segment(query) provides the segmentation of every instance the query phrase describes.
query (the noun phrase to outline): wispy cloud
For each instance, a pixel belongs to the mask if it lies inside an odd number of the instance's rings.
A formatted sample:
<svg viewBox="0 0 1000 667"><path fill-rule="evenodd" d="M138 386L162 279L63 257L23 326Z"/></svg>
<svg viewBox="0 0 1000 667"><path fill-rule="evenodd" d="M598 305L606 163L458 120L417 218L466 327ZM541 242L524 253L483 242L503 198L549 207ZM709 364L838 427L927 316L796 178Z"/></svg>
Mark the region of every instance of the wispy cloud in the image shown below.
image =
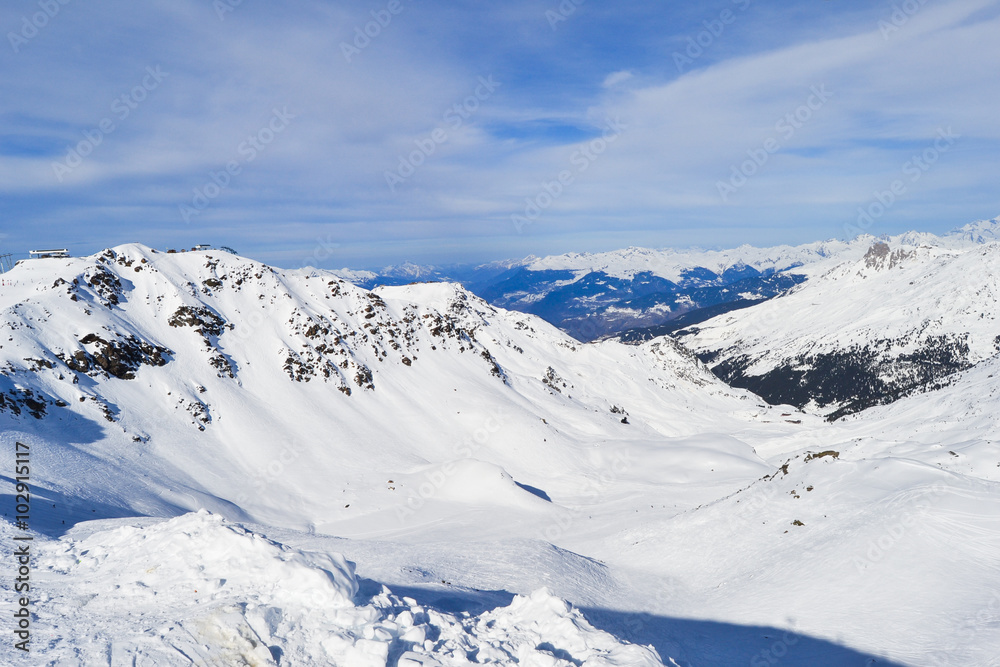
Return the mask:
<svg viewBox="0 0 1000 667"><path fill-rule="evenodd" d="M612 73L605 77L602 85L606 88L610 88L616 85L632 79L634 75L631 71L625 70L621 70Z"/></svg>
<svg viewBox="0 0 1000 667"><path fill-rule="evenodd" d="M746 0L670 9L629 1L611 8L586 3L554 31L536 2L484 8L470 3L426 4L401 0L400 11L378 22L386 3L309 1L293 7L240 3L220 19L211 2L159 0L125 6L109 2L69 3L31 41L0 53L0 189L8 211L7 246L78 240L91 248L132 239L179 245L211 240L284 263L300 249L306 257L318 238L335 237L339 244L329 266L368 265L404 259L447 261L638 243L656 244L796 241L840 234L846 218L940 127L952 126L963 140L879 222L887 232L908 227L939 229L997 213L997 125L1000 4L983 0L927 3L901 21L890 4L824 3L816 8L759 6ZM612 148L601 154L524 234L512 234L509 217L597 136L610 118L629 126ZM780 149L725 203L715 185L772 135L781 138ZM679 73L670 55L743 3L747 5L691 66ZM384 176L437 129L447 130L432 154L393 191ZM190 221L178 211L235 159L241 171ZM288 110L296 119L250 161L239 148L266 127L276 108ZM775 126L807 101L812 86L825 86L834 96L787 137ZM502 83L454 128L445 114L473 96L482 76ZM54 167L88 146L106 118L115 124L68 174ZM7 5L0 12L2 33L20 30L24 9ZM343 52L373 20L365 47L348 60ZM154 89L140 90L151 67L170 73Z"/></svg>

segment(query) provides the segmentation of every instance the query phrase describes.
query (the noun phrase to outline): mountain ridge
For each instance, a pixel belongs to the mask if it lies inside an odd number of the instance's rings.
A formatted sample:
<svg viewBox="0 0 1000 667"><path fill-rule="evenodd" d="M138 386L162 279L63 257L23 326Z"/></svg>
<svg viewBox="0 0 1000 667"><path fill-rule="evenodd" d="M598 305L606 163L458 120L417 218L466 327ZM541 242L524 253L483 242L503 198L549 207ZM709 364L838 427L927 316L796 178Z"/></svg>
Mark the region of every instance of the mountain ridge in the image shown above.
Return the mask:
<svg viewBox="0 0 1000 667"><path fill-rule="evenodd" d="M770 299L846 260L860 258L875 241L915 246L961 247L1000 238L1000 218L971 223L940 236L922 232L907 232L892 236L861 235L849 241L832 239L793 246L756 247L747 245L725 250L628 248L600 253L574 253L498 261L480 265L441 267L406 264L375 271L336 270L334 274L364 287L404 284L416 280L455 281L494 305L537 315L583 342L626 333L632 339L645 339L682 328L673 321L679 318L700 321L712 316L710 312L747 306Z"/></svg>
<svg viewBox="0 0 1000 667"><path fill-rule="evenodd" d="M859 260L847 261L761 306L711 318L674 334L730 384L751 389L772 402L787 403L825 413L832 419L881 403L890 402L913 391L927 391L947 382L950 376L1000 353L1000 331L996 324L1000 299L1000 242L962 246L889 244L878 240Z"/></svg>

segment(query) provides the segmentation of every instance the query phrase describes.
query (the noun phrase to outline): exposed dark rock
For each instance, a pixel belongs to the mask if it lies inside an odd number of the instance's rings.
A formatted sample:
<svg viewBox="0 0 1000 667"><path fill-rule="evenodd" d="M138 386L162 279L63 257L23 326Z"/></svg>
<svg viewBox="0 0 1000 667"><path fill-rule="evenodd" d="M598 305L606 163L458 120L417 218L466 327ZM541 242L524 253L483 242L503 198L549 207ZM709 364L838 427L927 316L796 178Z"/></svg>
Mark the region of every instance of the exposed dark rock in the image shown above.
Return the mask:
<svg viewBox="0 0 1000 667"><path fill-rule="evenodd" d="M360 365L354 379L354 380L358 386L370 390L374 390L373 377L371 370L366 366Z"/></svg>
<svg viewBox="0 0 1000 667"><path fill-rule="evenodd" d="M168 324L173 327L182 327L186 326L194 328L202 337L222 335L226 328L226 321L206 307L199 307L181 306L168 318Z"/></svg>
<svg viewBox="0 0 1000 667"><path fill-rule="evenodd" d="M506 383L507 381L507 376L501 367L500 367L495 358L485 347L480 354L483 359L485 359L490 366L490 370L492 375L501 379Z"/></svg>
<svg viewBox="0 0 1000 667"><path fill-rule="evenodd" d="M547 369L545 374L542 379L542 383L544 384L556 392L561 393L563 388L568 387L567 382L562 379L550 365Z"/></svg>
<svg viewBox="0 0 1000 667"><path fill-rule="evenodd" d="M119 304L124 294L122 285L118 277L110 270L104 266L99 264L94 269L84 276L85 281L89 284L108 307Z"/></svg>
<svg viewBox="0 0 1000 667"><path fill-rule="evenodd" d="M91 353L84 349L78 350L71 355L59 357L70 369L83 373L92 374L98 369L116 378L129 380L134 379L136 370L142 365L163 366L168 362L165 356L173 354L169 349L129 336L108 341L93 333L85 336L79 341L83 345L93 345L96 349Z"/></svg>
<svg viewBox="0 0 1000 667"><path fill-rule="evenodd" d="M191 327L204 338L205 346L209 353L209 364L216 369L219 377L235 378L234 368L228 357L219 350L213 339L218 337L228 328L232 329L233 325L229 324L221 317L206 307L199 307L181 306L168 318L168 324L173 327Z"/></svg>
<svg viewBox="0 0 1000 667"><path fill-rule="evenodd" d="M891 269L898 265L904 260L914 254L913 251L906 251L902 249L891 251L890 246L883 242L878 242L871 246L864 257L866 267L870 268L874 268L878 270Z"/></svg>
<svg viewBox="0 0 1000 667"><path fill-rule="evenodd" d="M0 393L0 412L9 412L15 415L21 415L23 410L36 419L43 419L46 415L46 408L49 403L44 396L37 394L30 389L12 388L5 393Z"/></svg>

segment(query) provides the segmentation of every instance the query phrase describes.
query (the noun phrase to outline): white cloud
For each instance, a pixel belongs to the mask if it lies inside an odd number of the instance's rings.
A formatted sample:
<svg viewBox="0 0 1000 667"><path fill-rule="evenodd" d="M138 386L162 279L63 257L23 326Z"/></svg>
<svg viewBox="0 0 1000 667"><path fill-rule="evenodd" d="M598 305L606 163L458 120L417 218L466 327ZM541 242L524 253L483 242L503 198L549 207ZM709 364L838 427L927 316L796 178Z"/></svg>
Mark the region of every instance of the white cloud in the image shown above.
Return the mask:
<svg viewBox="0 0 1000 667"><path fill-rule="evenodd" d="M529 233L606 234L610 228L638 233L665 226L664 220L704 220L763 227L836 216L887 185L910 151L942 125L951 125L964 139L911 194L931 197L923 219L970 199L949 195L963 183L979 188L978 202L995 201L996 175L986 154L1000 137L993 110L1000 107L1000 88L994 70L1000 56L1000 19L984 9L997 1L977 0L928 4L884 38L874 19L855 34L763 51L747 52L651 86L657 74L627 60L613 66L580 62L580 84L568 84L556 110L531 96L532 86L560 86L491 54L471 63L443 49L419 49L432 18L408 9L348 64L339 46L370 13L367 5L352 13L325 3L294 11L245 4L220 23L209 5L183 0L163 1L142 12L123 13L108 4L94 18L68 4L65 16L0 73L0 111L12 134L54 135L59 157L111 112L111 102L141 81L145 66L160 64L171 74L62 184L54 179L51 155L0 155L0 191L33 197L25 220L68 225L74 220L142 219L167 234L173 225L185 230L176 208L237 154L239 143L266 124L273 108L287 106L297 118L196 220L206 227L240 222L251 244L257 229L282 230L282 237L310 239L316 225L348 229L359 245L367 238L439 239L511 234L510 216L564 169L575 169L570 156L592 140L570 145L502 138L492 129L559 117L568 125L601 127L607 118L620 117L627 128L553 203ZM729 204L721 205L714 184L776 132L777 121L807 101L812 85L825 85L834 96L791 136ZM447 138L394 195L383 177L438 127L447 127ZM456 130L444 125L444 112L475 93L478 77L494 74L503 85ZM144 37L102 51L102 30ZM149 24L165 24L162 39L138 29ZM552 46L550 57L567 59L573 52ZM84 63L77 51L102 54ZM34 126L15 126L25 117L39 119ZM967 217L992 217L998 211L982 210Z"/></svg>
<svg viewBox="0 0 1000 667"><path fill-rule="evenodd" d="M617 71L610 74L605 78L602 85L606 88L610 88L618 84L633 78L633 72L626 70L620 70L622 71Z"/></svg>

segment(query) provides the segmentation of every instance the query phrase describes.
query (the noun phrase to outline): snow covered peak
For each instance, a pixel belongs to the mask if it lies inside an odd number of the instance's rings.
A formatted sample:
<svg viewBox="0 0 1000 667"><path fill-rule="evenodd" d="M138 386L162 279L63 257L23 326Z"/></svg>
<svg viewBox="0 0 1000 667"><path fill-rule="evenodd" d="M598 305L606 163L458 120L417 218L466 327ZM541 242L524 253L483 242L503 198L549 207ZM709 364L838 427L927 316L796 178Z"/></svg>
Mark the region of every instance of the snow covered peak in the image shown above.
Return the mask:
<svg viewBox="0 0 1000 667"><path fill-rule="evenodd" d="M366 270L354 270L346 268L331 270L329 273L352 283L362 283L376 279L378 274L374 272Z"/></svg>
<svg viewBox="0 0 1000 667"><path fill-rule="evenodd" d="M411 262L405 262L398 265L385 267L381 273L389 276L411 278L415 280L425 278L432 275L437 271L437 267L426 265L421 265Z"/></svg>
<svg viewBox="0 0 1000 667"><path fill-rule="evenodd" d="M996 324L1000 302L1000 244L951 246L947 244L911 246L894 241L874 241L857 260L840 262L830 270L775 299L746 310L719 316L691 328L682 340L714 363L717 372L738 386L748 387L768 396L769 400L824 407L833 413L848 404L854 409L892 400L906 390L935 386L943 377L996 355L1000 347Z"/></svg>
<svg viewBox="0 0 1000 667"><path fill-rule="evenodd" d="M375 288L372 292L389 300L414 302L430 308L435 308L443 312L453 311L457 312L465 308L472 308L479 312L497 312L494 308L478 297L469 292L458 283L448 282L417 282L408 285L392 286L382 286Z"/></svg>
<svg viewBox="0 0 1000 667"><path fill-rule="evenodd" d="M1000 215L990 220L983 220L969 223L950 232L947 236L975 243L987 243L995 241L1000 241Z"/></svg>

